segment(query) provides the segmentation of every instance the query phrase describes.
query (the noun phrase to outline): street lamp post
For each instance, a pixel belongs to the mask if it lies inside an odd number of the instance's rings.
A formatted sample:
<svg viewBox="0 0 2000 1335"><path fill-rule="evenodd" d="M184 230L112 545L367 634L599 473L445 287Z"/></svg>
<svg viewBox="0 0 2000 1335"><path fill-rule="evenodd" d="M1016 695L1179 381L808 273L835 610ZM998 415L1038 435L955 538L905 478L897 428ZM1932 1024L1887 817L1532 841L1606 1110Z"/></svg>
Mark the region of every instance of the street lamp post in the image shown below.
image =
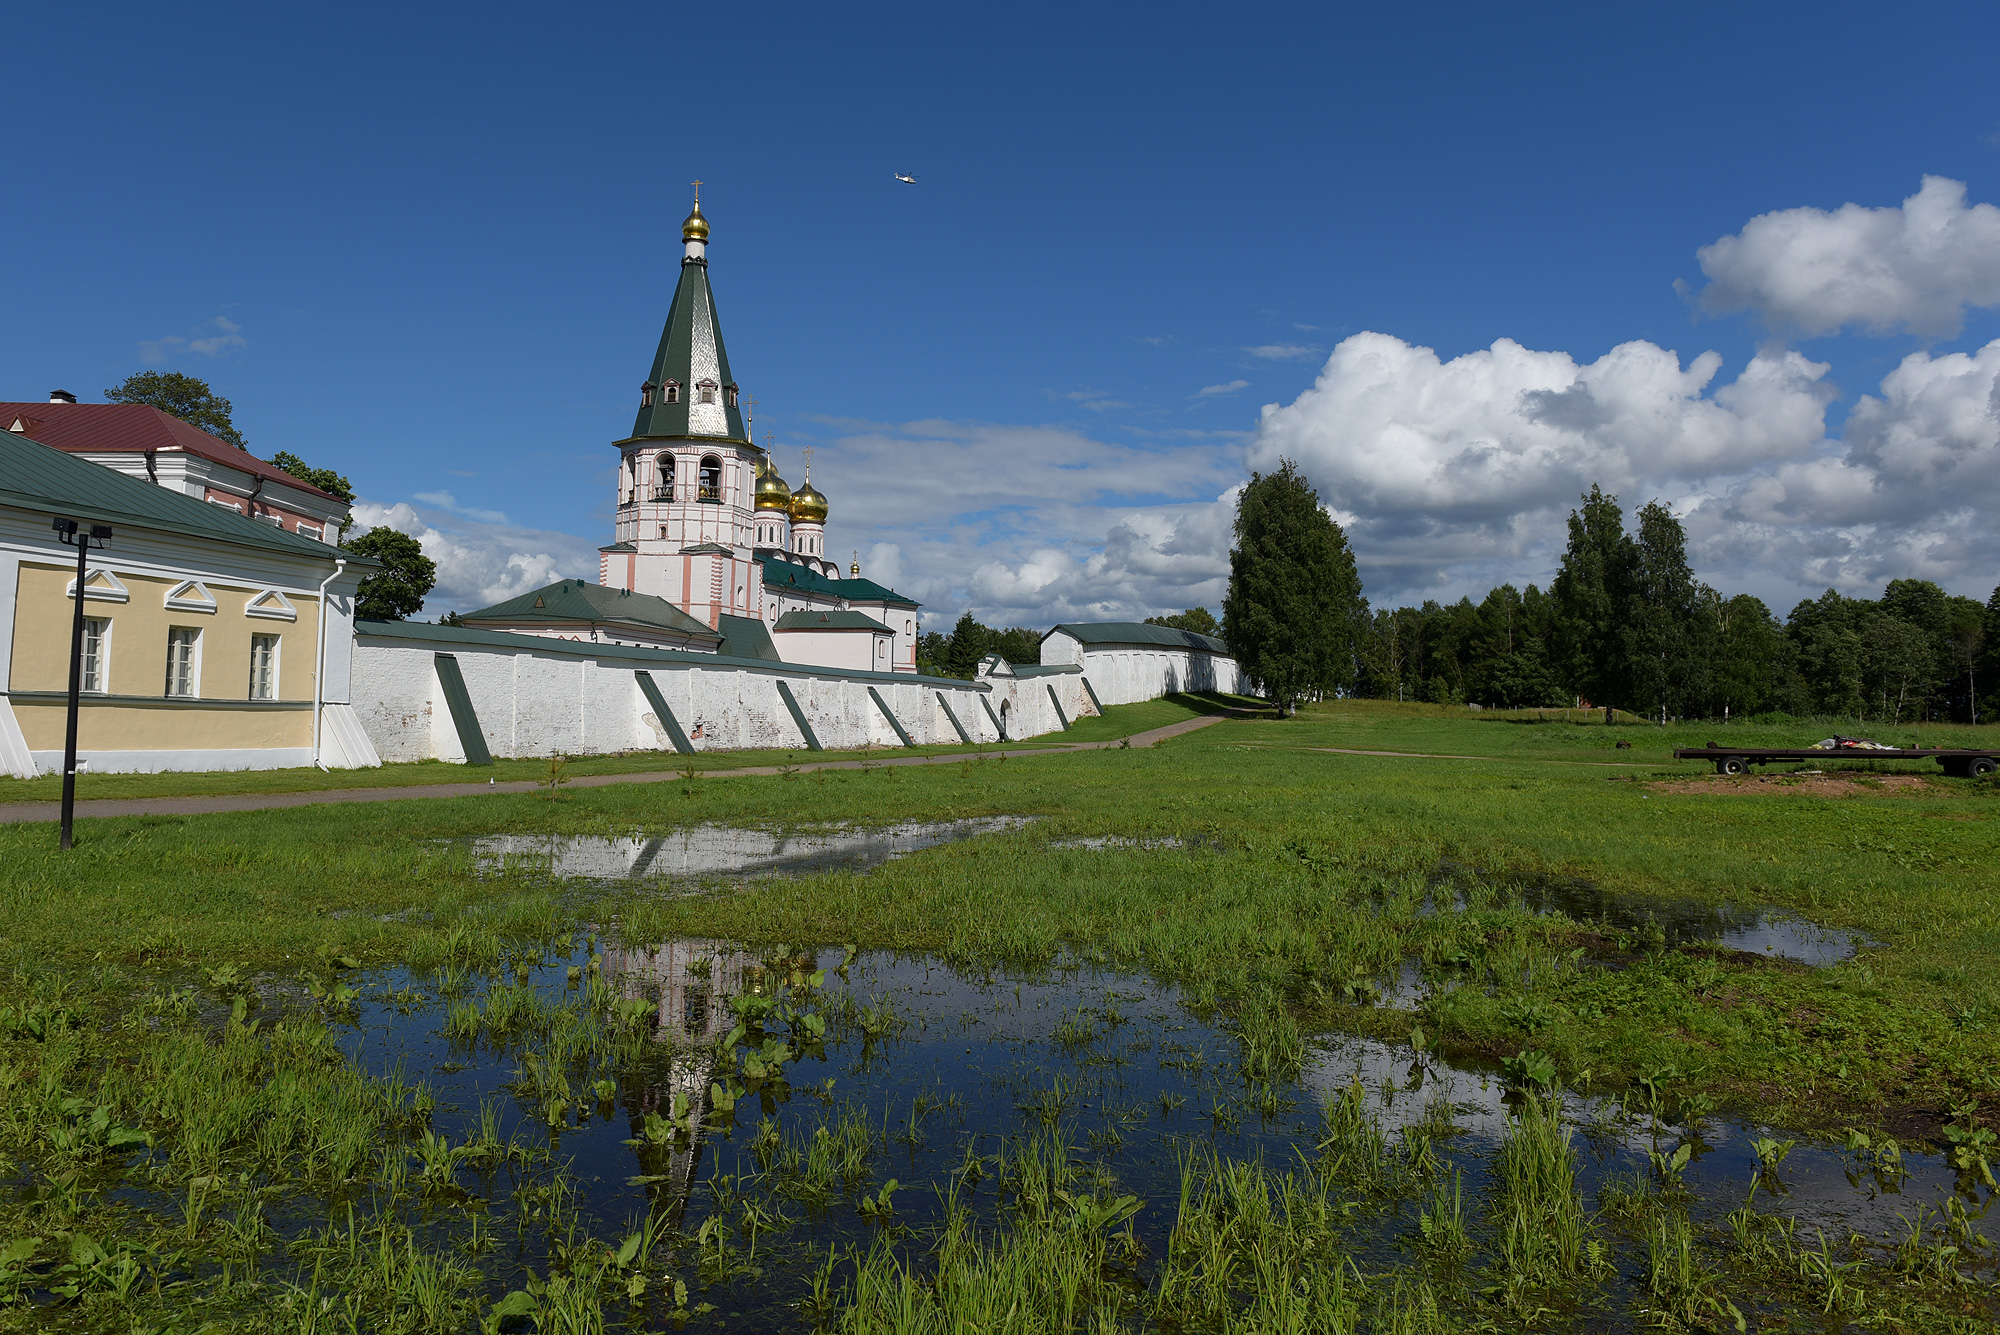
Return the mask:
<svg viewBox="0 0 2000 1335"><path fill-rule="evenodd" d="M86 532L75 519L56 518L52 526L64 544L74 546L78 553L69 673L65 751L61 808L60 848L67 850L72 847L74 803L82 674L82 656L88 553L93 543L101 549L113 535L111 527L93 524Z"/></svg>

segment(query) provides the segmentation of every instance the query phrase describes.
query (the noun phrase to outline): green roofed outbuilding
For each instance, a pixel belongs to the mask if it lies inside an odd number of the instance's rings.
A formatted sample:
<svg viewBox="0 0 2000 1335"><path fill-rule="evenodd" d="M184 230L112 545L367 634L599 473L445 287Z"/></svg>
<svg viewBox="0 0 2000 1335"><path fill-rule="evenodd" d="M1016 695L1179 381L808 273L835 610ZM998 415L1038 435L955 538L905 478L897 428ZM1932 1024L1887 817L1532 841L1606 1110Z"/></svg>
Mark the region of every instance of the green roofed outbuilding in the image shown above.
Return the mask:
<svg viewBox="0 0 2000 1335"><path fill-rule="evenodd" d="M568 578L459 617L463 625L474 628L601 643L717 653L725 637L663 598Z"/></svg>

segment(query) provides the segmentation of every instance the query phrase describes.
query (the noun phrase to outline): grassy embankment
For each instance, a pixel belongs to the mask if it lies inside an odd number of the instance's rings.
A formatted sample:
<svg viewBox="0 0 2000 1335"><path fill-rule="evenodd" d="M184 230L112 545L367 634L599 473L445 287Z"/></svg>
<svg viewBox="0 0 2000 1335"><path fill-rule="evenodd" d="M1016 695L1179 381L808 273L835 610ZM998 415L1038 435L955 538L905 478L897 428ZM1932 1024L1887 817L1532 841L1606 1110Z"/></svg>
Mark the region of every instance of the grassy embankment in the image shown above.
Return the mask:
<svg viewBox="0 0 2000 1335"><path fill-rule="evenodd" d="M148 1180L188 1199L183 1245L216 1262L236 1246L204 1193L233 1189L231 1228L256 1234L258 1200L281 1201L330 1163L373 1182L366 1161L417 1135L421 1098L353 1074L312 1019L260 1031L232 1023L217 1048L195 1016L202 1003L251 998L257 978L334 997L350 964L497 970L578 922L616 920L633 940L684 934L754 943L831 942L1030 965L1084 958L1148 970L1250 1014L1279 999L1301 1020L1402 1039L1417 1024L1447 1056L1545 1052L1564 1081L1647 1095L1684 1113L1724 1104L1799 1127L1892 1126L1903 1136L1992 1121L2000 1106L2000 916L1989 890L2000 855L1994 784L1937 777L1922 787L1829 800L1747 780L1725 793L1670 793L1649 780L1700 771L1662 762L1672 730L1499 720L1410 707L1333 703L1288 720L1231 720L1160 747L906 769L878 768L467 799L84 822L77 851L58 855L45 825L1 828L0 1149L36 1185L0 1209L0 1227L14 1237L142 1227L110 1194L119 1128L155 1139ZM797 825L805 818L869 823L992 814L1045 816L1022 833L930 850L864 876L839 874L675 900L481 881L457 839L488 832L628 833L701 821ZM1616 891L1771 904L1881 941L1859 960L1817 971L1608 935L1514 906L1509 884L1551 875L1584 876ZM417 1268L464 1264L426 1256L389 1220L368 1240L328 1228L324 1250L352 1267L405 1247L409 1262L371 1261L399 1294ZM1416 1017L1362 1004L1381 971L1414 956L1438 987ZM1073 835L1176 836L1194 848L1054 848L1050 841ZM1464 904L1432 911L1445 863L1483 870L1455 876ZM1458 762L1339 754L1335 747L1487 756ZM1616 957L1618 970L1579 968L1577 950ZM576 1043L615 1053L617 1036L592 1034ZM226 1263L214 1303L234 1302Z"/></svg>

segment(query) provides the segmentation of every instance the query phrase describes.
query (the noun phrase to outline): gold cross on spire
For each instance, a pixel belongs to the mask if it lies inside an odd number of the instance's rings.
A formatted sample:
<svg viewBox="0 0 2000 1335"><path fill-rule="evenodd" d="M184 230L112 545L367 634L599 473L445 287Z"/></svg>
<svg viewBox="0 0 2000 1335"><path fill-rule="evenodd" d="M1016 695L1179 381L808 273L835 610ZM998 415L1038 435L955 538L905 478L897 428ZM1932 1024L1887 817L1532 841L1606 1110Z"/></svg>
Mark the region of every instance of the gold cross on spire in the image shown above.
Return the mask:
<svg viewBox="0 0 2000 1335"><path fill-rule="evenodd" d="M699 204L699 188L703 184L700 180L696 180L691 183L694 189L694 202L697 208Z"/></svg>
<svg viewBox="0 0 2000 1335"><path fill-rule="evenodd" d="M805 481L810 482L810 471L813 451L813 447L807 446L803 452L805 464Z"/></svg>
<svg viewBox="0 0 2000 1335"><path fill-rule="evenodd" d="M746 397L743 401L746 406L746 437L754 442L755 438L754 433L751 429L754 423L754 409L758 401L753 397Z"/></svg>

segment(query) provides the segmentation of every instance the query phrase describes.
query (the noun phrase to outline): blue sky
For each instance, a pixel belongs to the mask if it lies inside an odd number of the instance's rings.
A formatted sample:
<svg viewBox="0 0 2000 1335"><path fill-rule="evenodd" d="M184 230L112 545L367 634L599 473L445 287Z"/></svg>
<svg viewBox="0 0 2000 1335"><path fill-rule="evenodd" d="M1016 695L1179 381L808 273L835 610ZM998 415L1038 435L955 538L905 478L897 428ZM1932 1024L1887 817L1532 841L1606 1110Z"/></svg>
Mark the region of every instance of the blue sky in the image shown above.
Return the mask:
<svg viewBox="0 0 2000 1335"><path fill-rule="evenodd" d="M427 615L593 569L611 526L613 463L672 292L690 179L703 179L714 287L733 368L794 482L803 445L832 504L828 548L925 601L932 624L969 606L991 621L1033 624L1220 604L1232 490L1250 469L1297 457L1352 534L1370 597L1387 603L1548 579L1566 506L1587 481L1684 511L1704 577L1779 605L1833 583L1858 593L1915 574L1983 598L2000 577L1990 515L2000 484L1992 389L2000 370L2000 104L1989 61L2000 26L1992 6L1678 5L1630 16L1606 6L892 7L50 7L12 19L9 133L18 185L0 222L11 316L0 331L1 398L35 398L59 386L91 399L135 369L187 369L232 399L251 447L340 468L380 519L425 536L446 573Z"/></svg>

